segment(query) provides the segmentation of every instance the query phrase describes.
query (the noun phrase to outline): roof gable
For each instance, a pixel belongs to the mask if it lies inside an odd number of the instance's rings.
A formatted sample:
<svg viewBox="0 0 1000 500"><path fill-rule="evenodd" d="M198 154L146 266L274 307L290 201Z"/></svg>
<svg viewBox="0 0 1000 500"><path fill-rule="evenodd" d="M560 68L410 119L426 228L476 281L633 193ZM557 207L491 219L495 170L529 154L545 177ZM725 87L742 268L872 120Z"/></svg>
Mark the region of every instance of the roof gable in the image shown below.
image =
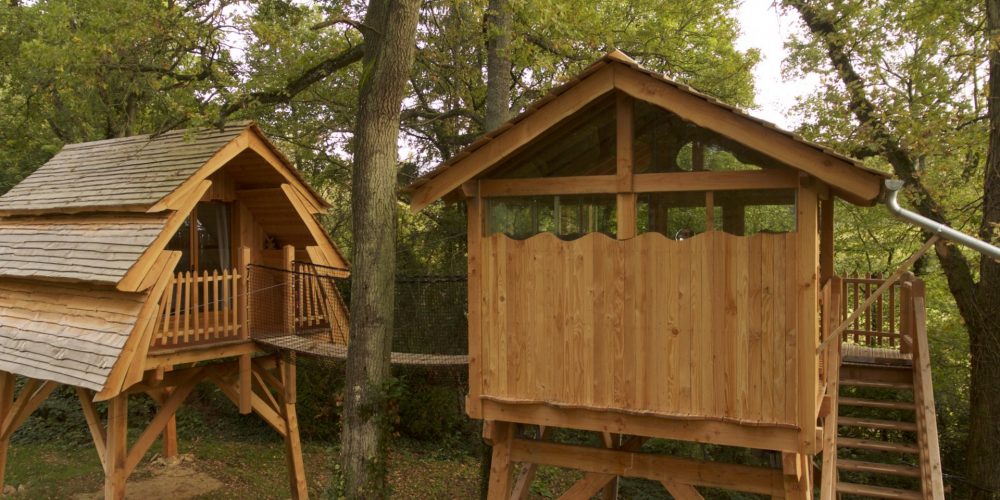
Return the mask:
<svg viewBox="0 0 1000 500"><path fill-rule="evenodd" d="M754 118L738 109L639 66L634 60L617 50L604 56L570 81L552 91L545 97L529 106L525 112L485 135L454 157L446 161L407 188L411 193L411 208L417 211L458 188L465 182L479 176L524 148L552 128L612 91L618 91L660 107L684 119L813 176L830 185L836 194L853 203L871 205L881 195L882 181L887 175L864 167L860 162L823 147L765 121Z"/></svg>
<svg viewBox="0 0 1000 500"><path fill-rule="evenodd" d="M181 197L241 152L250 148L265 158L269 164L305 195L317 210L329 207L324 200L311 189L293 166L253 123L245 122L227 125L219 129L175 130L154 136L144 135L66 145L56 155L0 198L0 216L108 211L119 212L159 212L171 208L171 201Z"/></svg>

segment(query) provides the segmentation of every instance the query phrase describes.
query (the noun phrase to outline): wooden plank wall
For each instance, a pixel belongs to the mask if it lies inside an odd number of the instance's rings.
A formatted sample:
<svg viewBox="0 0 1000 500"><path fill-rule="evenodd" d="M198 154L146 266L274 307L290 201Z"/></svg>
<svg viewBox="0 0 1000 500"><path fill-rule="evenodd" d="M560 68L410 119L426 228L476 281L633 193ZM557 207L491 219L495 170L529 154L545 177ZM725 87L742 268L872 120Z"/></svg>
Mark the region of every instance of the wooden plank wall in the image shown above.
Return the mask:
<svg viewBox="0 0 1000 500"><path fill-rule="evenodd" d="M537 402L597 409L612 409L682 417L704 417L737 422L779 424L796 423L795 379L796 283L796 234L757 234L746 238L713 231L682 241L674 241L653 232L620 242L597 233L566 242L546 232L518 242L500 234L482 238L483 267L481 312L482 350L482 395L506 402Z"/></svg>

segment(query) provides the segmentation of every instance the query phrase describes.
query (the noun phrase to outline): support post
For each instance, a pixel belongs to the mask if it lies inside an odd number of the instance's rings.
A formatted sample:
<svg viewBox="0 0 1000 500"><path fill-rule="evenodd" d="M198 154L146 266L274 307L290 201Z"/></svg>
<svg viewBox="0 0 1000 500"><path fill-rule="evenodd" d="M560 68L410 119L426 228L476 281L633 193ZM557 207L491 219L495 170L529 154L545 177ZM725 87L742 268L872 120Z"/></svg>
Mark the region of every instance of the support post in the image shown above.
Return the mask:
<svg viewBox="0 0 1000 500"><path fill-rule="evenodd" d="M239 280L238 291L238 312L240 335L242 339L250 339L247 310L249 287L248 280L249 270L248 266L251 258L251 249L245 246L240 248L238 259L238 274L243 278ZM239 401L238 408L240 413L244 415L251 413L251 393L252 389L251 366L251 354L244 354L239 357Z"/></svg>
<svg viewBox="0 0 1000 500"><path fill-rule="evenodd" d="M491 463L489 483L488 500L507 500L511 498L512 490L512 474L513 470L511 458L511 446L513 441L515 424L508 422L493 422L492 441L493 451Z"/></svg>
<svg viewBox="0 0 1000 500"><path fill-rule="evenodd" d="M167 422L161 435L162 445L162 455L166 458L173 458L178 455L177 432L176 415L171 415ZM174 390L173 388L164 388L162 391L149 393L154 399L161 409L169 399Z"/></svg>
<svg viewBox="0 0 1000 500"><path fill-rule="evenodd" d="M0 422L6 421L12 408L14 391L15 379L13 374L6 372L0 372ZM9 443L9 438L0 440L0 490L1 492L5 484L5 473Z"/></svg>
<svg viewBox="0 0 1000 500"><path fill-rule="evenodd" d="M280 360L279 365L282 387L282 416L284 420L286 431L284 438L288 468L290 491L293 499L298 500L308 499L308 492L305 474L295 405L296 397L296 368L293 360Z"/></svg>
<svg viewBox="0 0 1000 500"><path fill-rule="evenodd" d="M835 202L833 196L831 195L820 201L820 285L823 286L834 276L834 208Z"/></svg>
<svg viewBox="0 0 1000 500"><path fill-rule="evenodd" d="M616 169L617 191L617 239L624 240L636 237L636 206L637 198L634 192L633 157L633 138L634 134L633 125L634 103L632 97L620 92L617 97L616 108L616 154L617 160Z"/></svg>
<svg viewBox="0 0 1000 500"><path fill-rule="evenodd" d="M123 500L125 496L125 485L127 477L126 467L127 453L127 420L128 406L127 401L128 395L123 393L108 401L108 412L106 434L105 471L105 500Z"/></svg>

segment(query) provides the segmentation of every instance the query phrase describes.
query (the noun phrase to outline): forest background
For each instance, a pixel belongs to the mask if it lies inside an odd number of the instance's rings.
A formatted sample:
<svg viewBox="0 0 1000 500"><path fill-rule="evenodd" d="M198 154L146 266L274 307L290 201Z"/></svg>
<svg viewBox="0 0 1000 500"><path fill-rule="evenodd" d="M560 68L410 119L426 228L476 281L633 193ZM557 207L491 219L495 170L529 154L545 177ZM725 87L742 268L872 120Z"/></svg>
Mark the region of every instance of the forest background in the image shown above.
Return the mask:
<svg viewBox="0 0 1000 500"><path fill-rule="evenodd" d="M255 120L334 206L323 223L347 253L354 244L351 228L352 153L366 43L362 31L367 5L349 1L123 0L108 2L58 0L5 0L0 6L0 194L70 143L248 119ZM1000 84L996 39L1000 10L994 1L881 0L783 0L772 6L795 20L798 29L786 34L784 70L789 78L815 78L819 85L795 105L800 133L908 181L907 205L962 230L995 241L1000 211L1000 144L993 104ZM761 86L752 75L761 53L737 48L740 31L756 29L740 22L737 0L636 1L571 0L426 0L420 4L413 65L406 85L399 138L398 186L404 186L611 49L619 48L644 65L732 104L753 109ZM935 389L947 481L961 497L999 498L1000 489L1000 269L959 248L942 245L914 267L927 284ZM465 218L462 206L439 203L414 216L399 199L396 263L397 274L460 274L465 272ZM837 272L887 274L927 238L919 230L892 219L884 209L859 209L841 203L837 208ZM461 376L406 374L399 407L421 418L402 419L398 433L419 439L461 442L475 458L476 429L460 415ZM311 400L304 397L302 413L325 415L303 431L312 439L336 439L340 403L326 375L318 376ZM37 419L67 419L55 403Z"/></svg>

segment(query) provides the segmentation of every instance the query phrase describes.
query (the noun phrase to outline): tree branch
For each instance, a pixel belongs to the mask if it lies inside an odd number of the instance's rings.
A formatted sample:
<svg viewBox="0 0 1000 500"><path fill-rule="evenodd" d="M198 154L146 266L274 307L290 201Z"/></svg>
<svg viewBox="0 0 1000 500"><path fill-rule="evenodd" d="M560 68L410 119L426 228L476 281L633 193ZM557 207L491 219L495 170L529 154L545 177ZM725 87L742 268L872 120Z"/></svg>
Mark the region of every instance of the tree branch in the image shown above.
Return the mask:
<svg viewBox="0 0 1000 500"><path fill-rule="evenodd" d="M365 44L361 43L346 50L313 66L278 89L253 92L223 105L219 113L218 122L224 122L228 116L253 104L272 105L286 103L313 84L323 79L337 71L361 60L365 50Z"/></svg>

